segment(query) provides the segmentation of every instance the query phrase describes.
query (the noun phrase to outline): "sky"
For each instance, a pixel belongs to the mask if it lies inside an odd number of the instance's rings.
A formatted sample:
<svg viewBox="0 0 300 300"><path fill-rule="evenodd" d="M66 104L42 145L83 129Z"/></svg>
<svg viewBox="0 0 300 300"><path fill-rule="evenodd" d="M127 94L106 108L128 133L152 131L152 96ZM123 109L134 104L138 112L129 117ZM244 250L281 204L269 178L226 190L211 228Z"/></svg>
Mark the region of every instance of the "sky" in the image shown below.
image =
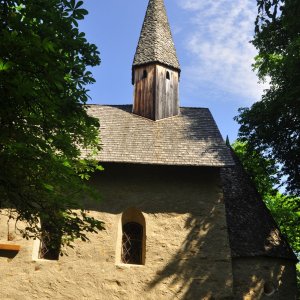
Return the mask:
<svg viewBox="0 0 300 300"><path fill-rule="evenodd" d="M165 0L165 3L178 58L181 66L180 93L180 105L191 107L208 107L212 113L215 120L224 138L228 135L232 143L236 139L239 126L233 119L238 113L238 108L251 106L255 101L259 101L262 93L266 86L258 83L257 77L251 66L257 53L256 50L250 42L253 37L255 19L257 10L255 0ZM148 0L132 0L128 1L120 0L101 1L97 0L85 0L84 7L90 12L80 24L80 30L86 33L88 41L97 45L100 52L101 66L91 69L96 81L95 85L89 86L91 99L89 103L108 104L133 104L133 87L131 83L131 68L148 2Z"/></svg>

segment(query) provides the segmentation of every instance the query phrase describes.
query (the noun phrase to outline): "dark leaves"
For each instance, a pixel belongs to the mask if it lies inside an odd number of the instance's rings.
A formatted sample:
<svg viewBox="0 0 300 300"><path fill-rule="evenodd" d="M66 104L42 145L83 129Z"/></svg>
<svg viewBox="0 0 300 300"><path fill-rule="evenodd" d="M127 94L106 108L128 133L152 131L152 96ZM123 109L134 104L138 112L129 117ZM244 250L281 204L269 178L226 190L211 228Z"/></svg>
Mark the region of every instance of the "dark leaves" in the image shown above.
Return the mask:
<svg viewBox="0 0 300 300"><path fill-rule="evenodd" d="M266 90L260 102L256 102L250 109L246 109L240 110L239 115L236 119L241 125L239 135L241 139L248 142L250 148L258 152L265 158L274 160L276 163L281 165L281 171L278 176L286 175L287 191L296 195L300 195L300 115L300 27L300 2L295 0L286 1L274 0L257 0L259 10L256 34L254 38L253 43L259 52L254 66L261 80L270 78L270 88Z"/></svg>
<svg viewBox="0 0 300 300"><path fill-rule="evenodd" d="M99 197L81 178L89 178L90 173L98 169L98 163L92 160L86 161L81 159L80 148L96 152L99 147L98 129L99 121L88 115L84 106L88 98L86 85L94 82L91 72L86 70L100 63L99 53L95 45L87 43L84 33L79 32L77 21L82 19L88 12L82 8L83 1L67 0L20 0L16 1L0 1L0 129L0 198L3 205L14 208L17 213L17 220L27 222L28 227L22 232L25 238L40 235L39 218L52 220L64 235L63 243L69 244L75 238L85 238L85 232L93 232L102 228L99 222L81 212L73 213L72 208L83 208L82 199L94 199Z"/></svg>

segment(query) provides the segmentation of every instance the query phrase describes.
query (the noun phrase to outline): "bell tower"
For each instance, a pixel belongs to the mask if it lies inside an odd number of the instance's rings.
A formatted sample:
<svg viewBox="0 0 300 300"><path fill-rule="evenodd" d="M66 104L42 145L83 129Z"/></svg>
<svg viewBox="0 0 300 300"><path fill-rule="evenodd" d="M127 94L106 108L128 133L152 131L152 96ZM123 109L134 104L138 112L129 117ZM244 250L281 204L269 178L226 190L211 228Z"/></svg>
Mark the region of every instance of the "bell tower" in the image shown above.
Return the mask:
<svg viewBox="0 0 300 300"><path fill-rule="evenodd" d="M179 113L179 96L178 87L180 72L180 66L178 61L174 44L164 4L164 0L149 0L149 2L134 59L132 69L132 83L134 86L134 98L133 113L154 120L158 120L178 115Z"/></svg>

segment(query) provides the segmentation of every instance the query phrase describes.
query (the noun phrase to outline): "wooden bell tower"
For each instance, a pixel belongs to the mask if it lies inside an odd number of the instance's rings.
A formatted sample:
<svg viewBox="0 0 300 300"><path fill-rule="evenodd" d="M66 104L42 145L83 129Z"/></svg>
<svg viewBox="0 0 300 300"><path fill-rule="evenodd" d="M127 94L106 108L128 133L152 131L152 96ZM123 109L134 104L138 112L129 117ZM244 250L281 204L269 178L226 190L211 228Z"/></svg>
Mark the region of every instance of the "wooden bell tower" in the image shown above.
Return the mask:
<svg viewBox="0 0 300 300"><path fill-rule="evenodd" d="M132 82L134 86L134 98L133 113L154 120L158 120L178 115L179 113L179 96L178 87L180 72L180 66L178 61L166 12L165 6L163 0L150 0L148 6L134 60L132 70Z"/></svg>

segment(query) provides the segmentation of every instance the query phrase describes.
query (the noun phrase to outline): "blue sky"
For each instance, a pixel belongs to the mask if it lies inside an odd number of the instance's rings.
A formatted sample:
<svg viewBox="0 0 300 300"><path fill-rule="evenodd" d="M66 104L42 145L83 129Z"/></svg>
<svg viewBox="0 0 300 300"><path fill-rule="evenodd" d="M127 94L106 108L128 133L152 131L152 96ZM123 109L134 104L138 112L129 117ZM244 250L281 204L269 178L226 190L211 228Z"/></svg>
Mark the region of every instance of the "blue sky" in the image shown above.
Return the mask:
<svg viewBox="0 0 300 300"><path fill-rule="evenodd" d="M252 39L256 14L256 0L165 0L168 15L179 60L181 65L180 106L203 107L208 107L212 113L224 138L228 134L232 142L237 137L238 125L233 119L239 107L249 106L259 99L265 86L257 84L258 80L251 66L257 50L248 42ZM97 0L85 0L85 7L89 12L85 20L81 22L80 29L86 33L88 40L98 46L102 62L100 66L92 70L97 83L90 87L91 103L108 104L131 104L133 100L133 87L131 83L131 67L147 5L149 0L132 0L128 1L120 0L101 1Z"/></svg>

